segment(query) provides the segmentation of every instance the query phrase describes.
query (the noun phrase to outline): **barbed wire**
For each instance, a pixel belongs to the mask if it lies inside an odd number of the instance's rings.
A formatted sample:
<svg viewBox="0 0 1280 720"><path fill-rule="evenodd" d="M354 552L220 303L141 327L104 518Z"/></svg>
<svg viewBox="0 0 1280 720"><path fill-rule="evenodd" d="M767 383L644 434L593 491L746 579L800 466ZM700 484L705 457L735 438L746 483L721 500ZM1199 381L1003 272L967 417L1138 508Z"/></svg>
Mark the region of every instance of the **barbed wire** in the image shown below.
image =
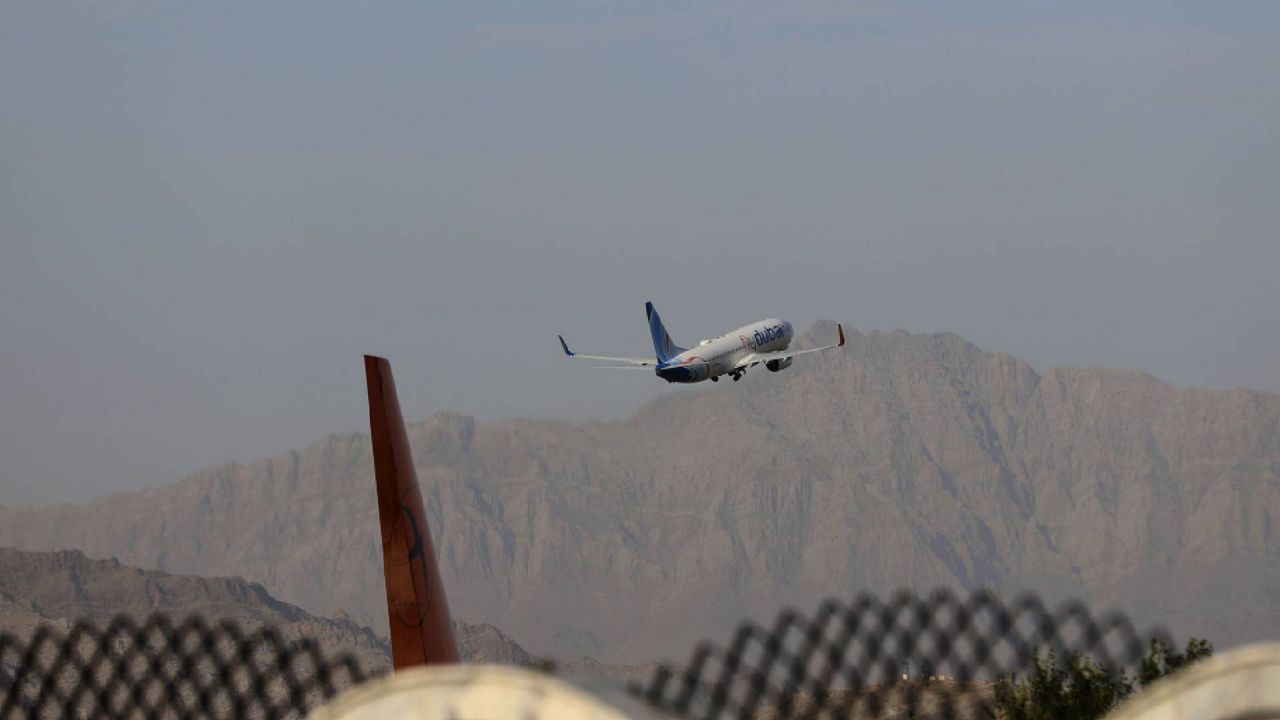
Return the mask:
<svg viewBox="0 0 1280 720"><path fill-rule="evenodd" d="M850 603L829 599L809 618L792 609L783 611L770 629L748 622L739 627L728 645L700 644L683 670L660 665L647 685L632 685L632 692L660 710L691 720L730 718L990 717L999 685L1030 669L1034 661L1051 651L1056 663L1064 666L1076 655L1088 656L1108 673L1138 666L1153 638L1173 645L1165 632L1157 630L1140 636L1126 616L1114 612L1095 620L1084 603L1069 601L1050 611L1037 596L1023 595L1007 605L991 592L978 591L962 599L945 588L923 597L907 591L896 592L886 603L866 593Z"/></svg>
<svg viewBox="0 0 1280 720"><path fill-rule="evenodd" d="M15 718L282 718L301 717L346 686L364 681L366 675L353 657L344 653L327 659L312 639L286 641L277 631L267 626L246 634L232 621L210 623L192 616L176 625L165 615L154 615L141 624L121 615L102 629L83 621L65 631L42 624L26 642L8 634L0 634L0 720Z"/></svg>

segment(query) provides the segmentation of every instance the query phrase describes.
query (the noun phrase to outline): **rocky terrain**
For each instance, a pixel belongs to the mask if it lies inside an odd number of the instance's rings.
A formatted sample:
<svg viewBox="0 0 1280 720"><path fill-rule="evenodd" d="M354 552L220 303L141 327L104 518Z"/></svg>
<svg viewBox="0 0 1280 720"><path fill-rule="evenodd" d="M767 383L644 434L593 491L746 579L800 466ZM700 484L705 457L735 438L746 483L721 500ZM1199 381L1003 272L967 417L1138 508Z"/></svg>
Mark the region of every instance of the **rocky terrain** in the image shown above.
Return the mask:
<svg viewBox="0 0 1280 720"><path fill-rule="evenodd" d="M91 560L77 550L42 553L0 548L0 631L25 640L42 624L66 631L77 621L86 620L103 629L117 615L125 615L140 623L157 612L169 615L175 622L196 614L210 623L232 619L247 634L265 625L275 628L286 640L308 638L317 642L327 654L351 653L367 672L382 673L390 669L390 645L386 639L342 614L336 618L320 617L273 598L261 585L232 577L206 578L175 575L129 567L114 560ZM455 622L455 632L466 661L526 665L532 660L520 646L491 626Z"/></svg>
<svg viewBox="0 0 1280 720"><path fill-rule="evenodd" d="M533 420L487 423L449 412L410 426L410 436L450 602L458 618L501 626L539 654L617 662L684 659L697 639L723 636L744 615L766 620L783 604L811 608L825 596L908 587L1031 589L1055 599L1069 594L1226 645L1275 634L1280 620L1280 396L1260 392L1185 390L1134 370L1036 369L1006 354L984 352L956 336L895 333L850 334L849 346L772 375L758 368L743 382L685 390L651 404L626 421L578 424ZM286 601L327 616L345 611L362 624L383 628L379 547L368 437L339 435L269 460L211 468L172 485L71 506L0 508L0 544L31 549L84 548L89 555L173 573L245 576ZM815 336L827 338L835 328L820 325Z"/></svg>

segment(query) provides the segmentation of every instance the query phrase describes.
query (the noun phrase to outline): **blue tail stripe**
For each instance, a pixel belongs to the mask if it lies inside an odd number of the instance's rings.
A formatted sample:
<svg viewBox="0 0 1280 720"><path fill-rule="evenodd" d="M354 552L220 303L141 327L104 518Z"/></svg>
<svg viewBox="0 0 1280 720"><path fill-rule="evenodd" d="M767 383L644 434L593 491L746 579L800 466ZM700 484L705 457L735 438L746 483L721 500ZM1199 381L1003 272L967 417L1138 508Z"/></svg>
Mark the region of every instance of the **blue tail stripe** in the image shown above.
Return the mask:
<svg viewBox="0 0 1280 720"><path fill-rule="evenodd" d="M661 363L665 363L685 350L675 345L663 324L652 302L646 302L646 312L657 359Z"/></svg>

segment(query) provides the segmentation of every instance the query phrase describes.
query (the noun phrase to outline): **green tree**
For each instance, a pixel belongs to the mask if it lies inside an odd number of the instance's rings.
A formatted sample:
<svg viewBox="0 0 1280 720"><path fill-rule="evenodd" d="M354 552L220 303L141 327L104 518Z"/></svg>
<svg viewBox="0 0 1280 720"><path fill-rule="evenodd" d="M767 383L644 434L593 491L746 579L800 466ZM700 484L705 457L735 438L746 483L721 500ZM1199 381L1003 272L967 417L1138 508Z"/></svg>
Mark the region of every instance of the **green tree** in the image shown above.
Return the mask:
<svg viewBox="0 0 1280 720"><path fill-rule="evenodd" d="M995 716L1001 720L1091 720L1102 716L1132 692L1132 684L1125 673L1110 674L1090 657L1074 653L1064 667L1059 663L1054 652L1036 656L1030 675L1020 682L1001 685L997 687Z"/></svg>
<svg viewBox="0 0 1280 720"><path fill-rule="evenodd" d="M1104 715L1135 691L1212 655L1214 646L1208 640L1192 638L1181 652L1159 640L1153 640L1149 651L1132 681L1123 670L1112 674L1087 656L1074 653L1064 667L1058 662L1054 651L1036 655L1030 674L1019 682L1010 681L997 685L992 716L1001 720L1093 720Z"/></svg>
<svg viewBox="0 0 1280 720"><path fill-rule="evenodd" d="M1137 679L1140 686L1144 688L1156 681L1202 659L1213 656L1213 645L1209 640L1193 638L1188 641L1184 652L1179 652L1158 639L1152 639L1150 649L1139 669Z"/></svg>

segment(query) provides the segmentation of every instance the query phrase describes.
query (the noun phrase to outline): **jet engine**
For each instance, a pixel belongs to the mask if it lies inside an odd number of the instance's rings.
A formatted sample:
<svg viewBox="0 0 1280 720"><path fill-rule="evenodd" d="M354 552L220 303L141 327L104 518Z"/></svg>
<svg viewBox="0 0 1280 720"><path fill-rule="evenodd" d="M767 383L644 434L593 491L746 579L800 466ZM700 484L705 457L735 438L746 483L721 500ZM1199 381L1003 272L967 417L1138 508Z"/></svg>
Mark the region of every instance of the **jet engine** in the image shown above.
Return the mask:
<svg viewBox="0 0 1280 720"><path fill-rule="evenodd" d="M771 360L766 363L767 369L772 372L777 372L791 366L793 359L791 356L780 360Z"/></svg>

